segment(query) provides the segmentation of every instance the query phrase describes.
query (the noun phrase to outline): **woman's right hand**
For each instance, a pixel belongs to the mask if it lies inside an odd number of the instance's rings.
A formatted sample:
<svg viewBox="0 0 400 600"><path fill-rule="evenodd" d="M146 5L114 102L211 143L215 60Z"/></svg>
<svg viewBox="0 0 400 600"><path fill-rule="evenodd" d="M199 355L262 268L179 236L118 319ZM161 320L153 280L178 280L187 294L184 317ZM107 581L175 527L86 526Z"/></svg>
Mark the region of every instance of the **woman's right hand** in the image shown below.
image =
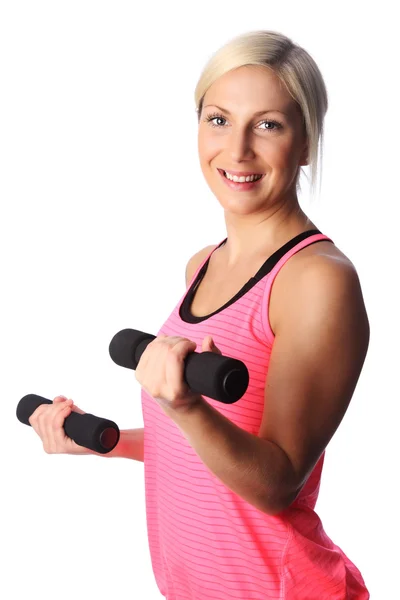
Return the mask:
<svg viewBox="0 0 400 600"><path fill-rule="evenodd" d="M64 396L56 396L51 404L43 404L38 407L29 418L29 423L42 440L43 448L47 454L52 454L56 453L65 454L92 454L93 452L89 449L79 445L66 435L63 426L65 420L73 411L82 414L86 414L81 409L75 406L72 399L68 399Z"/></svg>

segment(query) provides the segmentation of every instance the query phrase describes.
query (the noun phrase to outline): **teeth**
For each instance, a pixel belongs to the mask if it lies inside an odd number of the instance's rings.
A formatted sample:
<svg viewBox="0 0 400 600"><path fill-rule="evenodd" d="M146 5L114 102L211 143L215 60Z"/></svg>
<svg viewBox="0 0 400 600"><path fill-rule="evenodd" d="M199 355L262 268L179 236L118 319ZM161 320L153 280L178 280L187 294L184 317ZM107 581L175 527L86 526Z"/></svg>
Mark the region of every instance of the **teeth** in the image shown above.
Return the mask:
<svg viewBox="0 0 400 600"><path fill-rule="evenodd" d="M225 171L224 172L225 176L231 181L243 183L244 182L250 182L258 180L263 176L261 175L257 175L243 176L239 177L235 175L231 175L231 174Z"/></svg>

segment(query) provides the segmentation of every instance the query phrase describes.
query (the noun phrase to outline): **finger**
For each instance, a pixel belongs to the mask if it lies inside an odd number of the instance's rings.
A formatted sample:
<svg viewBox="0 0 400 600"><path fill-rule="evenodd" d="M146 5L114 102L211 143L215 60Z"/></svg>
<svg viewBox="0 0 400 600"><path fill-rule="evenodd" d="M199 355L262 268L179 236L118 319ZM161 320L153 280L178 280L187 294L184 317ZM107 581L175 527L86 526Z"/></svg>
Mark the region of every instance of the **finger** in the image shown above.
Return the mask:
<svg viewBox="0 0 400 600"><path fill-rule="evenodd" d="M183 356L186 356L189 352L193 352L197 347L196 343L186 338L180 338L173 346L174 350L179 354Z"/></svg>
<svg viewBox="0 0 400 600"><path fill-rule="evenodd" d="M49 411L53 410L54 403L60 404L60 402L64 402L67 398L63 396L59 396L54 399L52 404L45 403L38 406L28 419L28 421L32 427L39 437L43 440L43 436L47 437L46 434L45 425L44 427L45 420L49 414Z"/></svg>
<svg viewBox="0 0 400 600"><path fill-rule="evenodd" d="M52 424L53 428L54 452L59 451L62 449L65 450L66 443L69 438L68 438L63 427L66 418L71 414L72 410L72 404L66 403L63 407L54 417Z"/></svg>
<svg viewBox="0 0 400 600"><path fill-rule="evenodd" d="M66 401L68 398L66 396L60 395L58 396L53 399L53 403L57 403L59 402Z"/></svg>
<svg viewBox="0 0 400 600"><path fill-rule="evenodd" d="M43 418L44 414L48 411L50 405L46 404L41 404L43 405L39 405L29 418L29 422L38 435L42 438Z"/></svg>
<svg viewBox="0 0 400 600"><path fill-rule="evenodd" d="M41 414L48 406L48 404L41 404L35 409L28 419L28 420L32 427L36 427L37 420L40 413Z"/></svg>
<svg viewBox="0 0 400 600"><path fill-rule="evenodd" d="M57 452L57 441L61 438L56 436L57 432L58 422L58 416L63 413L65 415L67 411L66 409L70 407L73 401L67 399L63 402L53 405L53 409L46 420L43 419L43 431L46 438L46 446L45 451L51 453ZM61 435L65 438L65 432Z"/></svg>
<svg viewBox="0 0 400 600"><path fill-rule="evenodd" d="M222 354L222 353L219 349L215 344L213 339L212 336L207 336L203 339L203 343L202 347L205 349L208 348L210 352L211 351L215 353Z"/></svg>
<svg viewBox="0 0 400 600"><path fill-rule="evenodd" d="M208 336L204 338L202 342L202 348L210 348L211 346L210 340L210 336Z"/></svg>
<svg viewBox="0 0 400 600"><path fill-rule="evenodd" d="M189 353L193 352L197 347L196 343L186 338L180 338L177 342L171 349L175 355L174 360L169 360L165 361L165 381L169 381L173 388L174 389L178 389L182 387L182 383L186 392L188 387L187 384L182 382L183 366L185 359Z"/></svg>
<svg viewBox="0 0 400 600"><path fill-rule="evenodd" d="M38 419L40 415L47 412L52 405L58 404L67 400L66 396L58 396L54 399L52 404L44 403L39 405L28 418L30 425L36 430L40 430L40 424ZM42 419L41 422L42 424Z"/></svg>
<svg viewBox="0 0 400 600"><path fill-rule="evenodd" d="M145 349L141 355L137 366L135 372L135 379L141 378L142 373L146 370L148 363L150 359L150 356L154 356L154 354L159 348L161 344L157 343L158 338L156 338L147 345Z"/></svg>

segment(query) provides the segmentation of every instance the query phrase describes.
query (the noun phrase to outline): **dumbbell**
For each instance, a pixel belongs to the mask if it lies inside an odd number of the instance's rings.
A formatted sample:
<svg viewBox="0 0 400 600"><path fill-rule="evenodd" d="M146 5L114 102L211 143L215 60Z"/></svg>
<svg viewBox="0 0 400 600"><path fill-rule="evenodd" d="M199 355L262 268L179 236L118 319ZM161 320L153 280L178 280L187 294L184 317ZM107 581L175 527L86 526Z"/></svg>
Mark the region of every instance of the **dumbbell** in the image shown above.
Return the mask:
<svg viewBox="0 0 400 600"><path fill-rule="evenodd" d="M223 403L230 404L235 402L242 397L248 386L249 376L247 368L243 362L239 360L210 352L197 353L192 351L186 358L184 364L184 379L192 392L207 396ZM78 444L100 453L109 453L119 441L120 434L118 426L112 421L87 413L83 415L73 412L64 420L64 427L66 434ZM124 329L117 333L112 339L109 346L109 353L113 361L120 366L135 370L146 347L156 336L133 329ZM23 423L29 425L29 418L39 405L52 401L34 394L29 394L21 399L17 407L17 418Z"/></svg>

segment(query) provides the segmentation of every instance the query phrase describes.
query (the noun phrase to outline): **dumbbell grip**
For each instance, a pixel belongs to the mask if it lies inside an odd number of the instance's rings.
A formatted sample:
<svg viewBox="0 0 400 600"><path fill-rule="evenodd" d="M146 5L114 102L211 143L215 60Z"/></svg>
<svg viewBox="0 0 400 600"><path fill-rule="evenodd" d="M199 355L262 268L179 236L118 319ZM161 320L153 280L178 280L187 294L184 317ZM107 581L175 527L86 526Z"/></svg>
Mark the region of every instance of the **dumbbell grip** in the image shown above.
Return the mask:
<svg viewBox="0 0 400 600"><path fill-rule="evenodd" d="M118 443L120 436L120 431L115 422L104 418L101 418L89 413L81 414L76 412L72 412L65 420L63 425L66 435L79 445L85 447L98 453L105 454L110 452ZM42 404L50 404L54 403L50 400L35 394L28 394L21 399L18 404L16 414L20 422L30 426L29 418L38 407Z"/></svg>
<svg viewBox="0 0 400 600"><path fill-rule="evenodd" d="M207 351L199 353L195 352L188 353L184 361L184 369L183 378L192 392L197 393L227 404L233 403L243 396L249 384L249 373L247 367L242 361L226 356ZM120 366L135 370L145 349L157 336L134 329L124 329L115 334L109 345L109 352L113 361Z"/></svg>

